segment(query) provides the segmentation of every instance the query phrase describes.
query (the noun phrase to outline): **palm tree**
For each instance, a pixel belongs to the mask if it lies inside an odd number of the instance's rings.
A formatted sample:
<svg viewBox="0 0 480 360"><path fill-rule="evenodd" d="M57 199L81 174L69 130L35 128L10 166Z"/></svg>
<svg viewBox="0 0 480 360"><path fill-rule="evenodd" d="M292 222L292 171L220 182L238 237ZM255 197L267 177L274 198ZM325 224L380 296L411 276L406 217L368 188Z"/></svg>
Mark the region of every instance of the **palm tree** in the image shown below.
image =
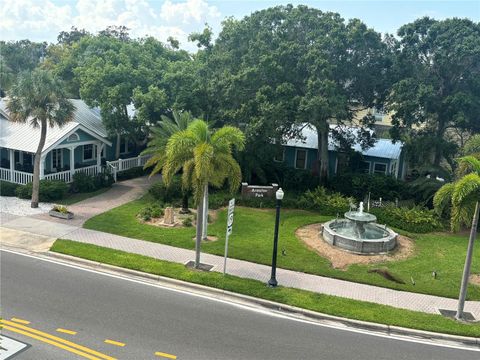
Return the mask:
<svg viewBox="0 0 480 360"><path fill-rule="evenodd" d="M52 76L51 72L40 69L35 69L34 71L22 74L19 78L16 84L14 84L8 93L7 108L11 121L22 122L29 122L33 128L40 127L40 140L35 154L32 187L32 192L31 207L34 208L38 207L39 197L39 182L41 154L46 140L47 127L62 126L73 119L75 107L67 98L64 86L60 81Z"/></svg>
<svg viewBox="0 0 480 360"><path fill-rule="evenodd" d="M460 292L457 312L455 317L459 320L463 319L463 311L465 302L473 252L473 248L477 232L480 208L480 160L473 156L469 155L459 159L460 168L466 169L470 169L470 173L464 175L455 182L446 184L438 190L434 198L434 207L438 214L443 215L449 207L450 209L451 229L456 232L462 224L468 224L471 214L473 214L473 218L471 228Z"/></svg>
<svg viewBox="0 0 480 360"><path fill-rule="evenodd" d="M142 155L153 155L144 165L144 170L153 166L150 177L160 172L164 167L166 160L166 148L169 138L174 134L182 130L186 130L188 126L194 119L190 112L183 112L173 111L173 118L171 119L163 114L161 118L163 120L151 129L150 141L148 142L147 147L142 153ZM182 206L181 213L189 213L188 200L189 195L188 190L184 188L182 196Z"/></svg>
<svg viewBox="0 0 480 360"><path fill-rule="evenodd" d="M207 215L204 211L205 194L208 190L209 185L219 188L228 180L232 193L238 189L241 181L241 170L232 153L234 147L243 151L246 136L237 127L226 126L213 132L207 123L202 120L196 120L189 125L187 129L173 134L168 141L166 149L166 160L163 170L163 175L167 186L178 171L183 170L182 181L184 188L192 188L197 204L196 243L196 252L195 267L198 268L200 264L200 250L203 226L203 220Z"/></svg>

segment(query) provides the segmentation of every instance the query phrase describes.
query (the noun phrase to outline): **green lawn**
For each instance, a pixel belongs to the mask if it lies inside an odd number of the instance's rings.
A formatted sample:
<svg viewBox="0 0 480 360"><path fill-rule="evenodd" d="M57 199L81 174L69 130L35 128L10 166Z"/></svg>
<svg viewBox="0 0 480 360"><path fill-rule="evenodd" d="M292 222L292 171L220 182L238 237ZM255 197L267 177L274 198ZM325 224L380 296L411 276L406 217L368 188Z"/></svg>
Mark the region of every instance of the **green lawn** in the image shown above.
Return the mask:
<svg viewBox="0 0 480 360"><path fill-rule="evenodd" d="M181 264L166 262L143 256L67 240L57 240L50 251L53 251L113 265L177 279L252 296L337 316L385 324L473 337L480 337L480 324L464 324L436 315L404 310L382 305L314 293L296 289L280 287L273 289L268 287L262 282L231 276L213 272L201 272L189 270Z"/></svg>
<svg viewBox="0 0 480 360"><path fill-rule="evenodd" d="M346 270L332 269L328 261L307 248L294 234L297 228L304 225L324 221L329 218L315 213L298 210L282 210L279 240L279 251L278 266L283 268L402 290L457 298L467 244L467 237L448 234L437 234L413 235L416 244L415 255L405 260L368 265L352 265ZM147 197L119 207L97 216L87 221L84 226L88 228L189 249L194 249L194 228L167 229L139 223L135 215L150 201ZM271 261L272 244L275 210L268 210L236 207L233 232L229 242L229 257L270 265ZM202 251L223 256L226 221L226 211L221 211L217 221L209 227L209 234L219 236L219 241L202 244ZM397 278L401 279L407 284L398 284L388 280L375 273L367 273L372 268L385 268ZM480 245L475 250L472 271L480 274ZM480 286L469 286L468 299L480 300ZM434 270L438 274L436 280L431 276ZM286 256L281 255L281 249L286 249ZM415 285L410 281L414 279Z"/></svg>
<svg viewBox="0 0 480 360"><path fill-rule="evenodd" d="M109 188L102 188L91 192L77 193L69 193L66 198L57 201L56 203L59 204L68 206L87 199L101 194L111 189Z"/></svg>

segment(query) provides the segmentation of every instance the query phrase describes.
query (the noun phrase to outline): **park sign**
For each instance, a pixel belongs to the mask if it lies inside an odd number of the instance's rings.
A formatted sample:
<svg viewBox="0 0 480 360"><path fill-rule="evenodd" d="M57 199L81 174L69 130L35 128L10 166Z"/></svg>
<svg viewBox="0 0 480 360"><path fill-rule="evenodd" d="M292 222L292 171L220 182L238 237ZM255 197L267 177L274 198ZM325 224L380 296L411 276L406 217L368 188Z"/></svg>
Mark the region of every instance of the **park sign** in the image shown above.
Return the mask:
<svg viewBox="0 0 480 360"><path fill-rule="evenodd" d="M242 183L241 194L243 198L275 198L275 193L278 189L278 184L272 183L271 186L249 185L246 183Z"/></svg>

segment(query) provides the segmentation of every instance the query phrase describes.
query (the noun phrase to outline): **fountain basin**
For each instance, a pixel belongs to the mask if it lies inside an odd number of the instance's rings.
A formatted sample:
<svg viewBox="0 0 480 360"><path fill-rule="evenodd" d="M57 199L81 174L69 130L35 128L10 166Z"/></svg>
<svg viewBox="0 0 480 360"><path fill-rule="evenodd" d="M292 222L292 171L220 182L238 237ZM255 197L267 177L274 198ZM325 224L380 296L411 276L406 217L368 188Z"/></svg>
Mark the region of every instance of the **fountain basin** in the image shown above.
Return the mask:
<svg viewBox="0 0 480 360"><path fill-rule="evenodd" d="M376 219L374 215L363 213L373 217L368 219L363 218L359 221L358 217L353 219L339 219L330 221L322 225L321 234L324 240L331 245L336 246L353 253L362 254L379 254L386 253L394 249L396 245L397 234L390 229L373 223ZM360 238L356 227L358 220L361 224L362 233Z"/></svg>

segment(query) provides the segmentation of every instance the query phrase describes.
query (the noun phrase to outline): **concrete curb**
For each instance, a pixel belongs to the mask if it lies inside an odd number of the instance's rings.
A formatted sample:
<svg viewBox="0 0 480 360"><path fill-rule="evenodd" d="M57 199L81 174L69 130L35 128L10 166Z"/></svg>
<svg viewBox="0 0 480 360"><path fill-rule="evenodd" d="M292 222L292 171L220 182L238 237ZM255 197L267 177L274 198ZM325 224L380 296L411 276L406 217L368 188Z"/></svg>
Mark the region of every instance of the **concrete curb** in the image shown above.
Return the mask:
<svg viewBox="0 0 480 360"><path fill-rule="evenodd" d="M325 325L334 325L341 328L346 327L378 333L388 336L408 337L435 342L448 342L452 344L467 346L473 348L480 349L480 338L469 337L439 333L368 322L325 314L271 301L245 295L170 278L115 266L63 254L52 252L40 254L36 253L34 255L49 258L55 258L67 263L73 263L84 267L102 271L116 275L121 274L137 278L140 280L175 289L184 290L194 293L245 306L265 308L284 315L299 319L319 322Z"/></svg>

